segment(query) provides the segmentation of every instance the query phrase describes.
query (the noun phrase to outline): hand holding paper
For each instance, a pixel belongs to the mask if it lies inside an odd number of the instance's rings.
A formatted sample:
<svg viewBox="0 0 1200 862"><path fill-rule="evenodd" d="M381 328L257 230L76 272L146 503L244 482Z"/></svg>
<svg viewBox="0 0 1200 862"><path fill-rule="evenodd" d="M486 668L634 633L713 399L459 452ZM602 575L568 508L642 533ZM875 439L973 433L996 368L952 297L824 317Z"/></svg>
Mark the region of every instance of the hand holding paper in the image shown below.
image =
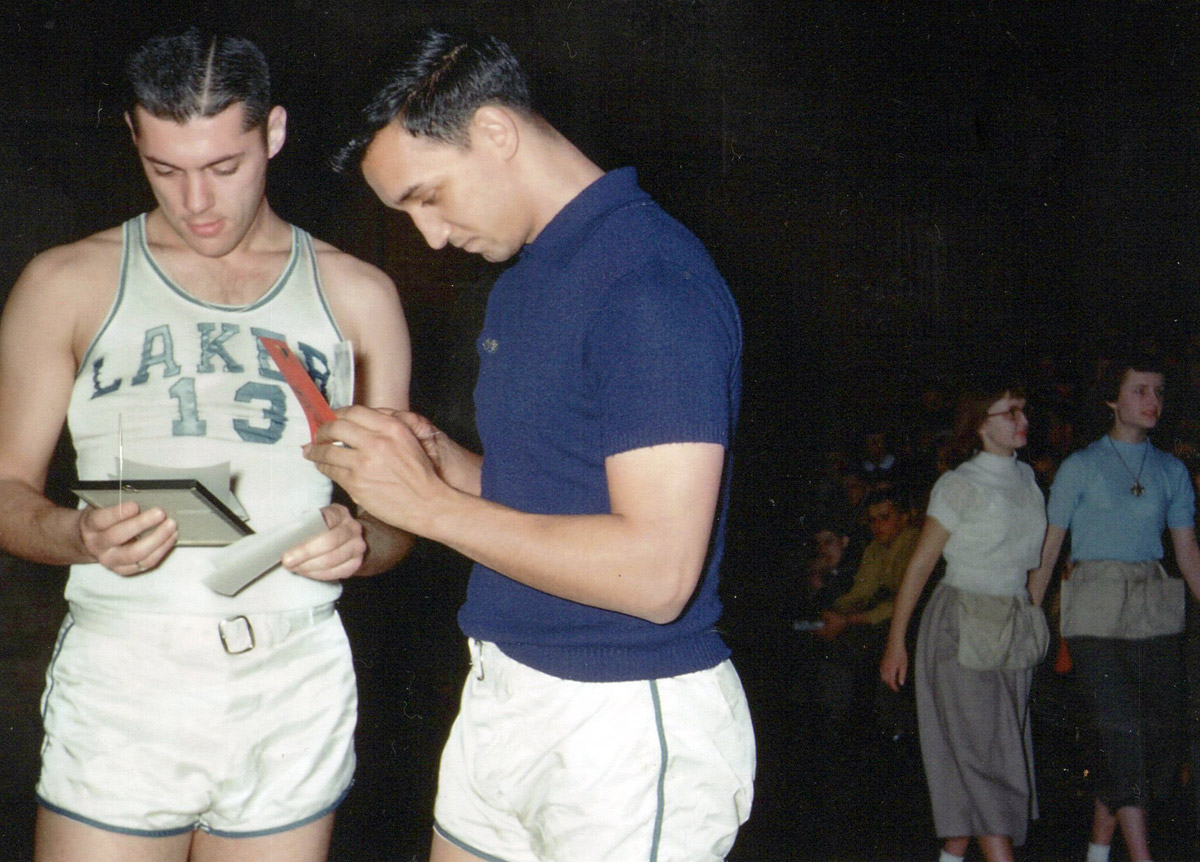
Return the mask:
<svg viewBox="0 0 1200 862"><path fill-rule="evenodd" d="M367 550L367 544L364 526L344 505L332 504L322 508L327 530L284 553L280 561L291 572L316 580L341 580L356 574L363 563Z"/></svg>
<svg viewBox="0 0 1200 862"><path fill-rule="evenodd" d="M300 575L320 580L338 580L349 577L361 566L366 550L362 526L344 506L335 504L321 509L310 510L293 522L248 537L225 547L209 558L212 572L204 578L205 584L222 595L233 596L283 560L288 569Z"/></svg>
<svg viewBox="0 0 1200 862"><path fill-rule="evenodd" d="M173 467L144 464L132 461L118 461L115 472L109 480L78 481L73 490L82 500L97 509L129 502L136 503L142 512L160 508L178 529L178 545L224 545L254 531L244 522L248 516L232 491L229 462L197 467Z"/></svg>

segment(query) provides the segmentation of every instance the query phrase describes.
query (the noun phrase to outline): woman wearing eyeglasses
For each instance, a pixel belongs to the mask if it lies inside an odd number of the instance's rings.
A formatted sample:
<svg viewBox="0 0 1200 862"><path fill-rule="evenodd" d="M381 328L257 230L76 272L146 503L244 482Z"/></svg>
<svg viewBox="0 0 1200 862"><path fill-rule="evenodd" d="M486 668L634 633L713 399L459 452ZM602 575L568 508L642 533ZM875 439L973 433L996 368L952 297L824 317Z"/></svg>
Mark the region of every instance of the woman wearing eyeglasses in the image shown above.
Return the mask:
<svg viewBox="0 0 1200 862"><path fill-rule="evenodd" d="M914 671L920 742L937 833L942 840L941 862L960 862L974 836L988 862L1012 862L1014 845L1023 844L1036 808L1028 702L1033 667L1045 654L1049 635L1042 610L1030 603L1026 576L1038 563L1045 526L1044 499L1030 466L1014 456L1026 442L1028 427L1023 388L1006 380L983 381L962 393L955 425L955 447L964 462L940 477L933 487L921 535L897 595L880 677L895 691L905 683L908 669L907 630L916 605L940 557L946 557L946 573L933 592L920 620Z"/></svg>
<svg viewBox="0 0 1200 862"><path fill-rule="evenodd" d="M1146 804L1169 788L1179 762L1183 700L1182 634L1185 616L1185 582L1200 600L1200 556L1193 524L1194 492L1186 467L1179 459L1153 446L1147 437L1162 416L1164 371L1152 357L1134 355L1114 358L1101 381L1101 393L1113 419L1107 435L1067 458L1059 468L1050 492L1047 532L1040 565L1030 578L1032 600L1041 603L1068 530L1071 535L1071 568L1061 585L1061 625L1096 733L1099 761L1093 770L1095 798L1087 862L1107 862L1112 839L1119 825L1132 862L1149 861ZM1164 551L1161 536L1169 528L1176 562L1185 580L1169 577L1160 564Z"/></svg>

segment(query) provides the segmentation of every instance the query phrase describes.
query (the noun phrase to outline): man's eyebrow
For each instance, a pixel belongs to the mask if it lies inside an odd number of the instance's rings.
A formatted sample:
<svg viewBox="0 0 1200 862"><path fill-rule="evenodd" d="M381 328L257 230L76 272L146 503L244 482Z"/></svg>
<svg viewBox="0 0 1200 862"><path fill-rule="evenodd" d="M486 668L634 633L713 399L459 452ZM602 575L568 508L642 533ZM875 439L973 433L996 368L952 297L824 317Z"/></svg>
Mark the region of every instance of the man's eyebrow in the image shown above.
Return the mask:
<svg viewBox="0 0 1200 862"><path fill-rule="evenodd" d="M402 204L413 198L416 193L421 187L421 183L415 183L407 188L403 193L396 197L395 202L397 205Z"/></svg>
<svg viewBox="0 0 1200 862"><path fill-rule="evenodd" d="M201 166L201 169L211 168L221 164L242 157L242 153L239 152L219 157ZM181 166L176 165L164 159L159 158L146 153L143 157L148 161L161 166L178 170L182 170Z"/></svg>

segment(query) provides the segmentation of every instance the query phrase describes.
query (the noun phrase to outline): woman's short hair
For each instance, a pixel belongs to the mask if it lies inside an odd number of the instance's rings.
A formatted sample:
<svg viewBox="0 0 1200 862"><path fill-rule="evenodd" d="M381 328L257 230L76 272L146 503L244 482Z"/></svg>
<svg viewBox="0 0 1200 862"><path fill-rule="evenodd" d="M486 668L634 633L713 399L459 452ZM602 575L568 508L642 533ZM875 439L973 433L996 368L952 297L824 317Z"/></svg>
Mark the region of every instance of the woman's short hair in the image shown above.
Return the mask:
<svg viewBox="0 0 1200 862"><path fill-rule="evenodd" d="M1152 354L1136 349L1118 350L1107 357L1108 361L1104 364L1097 377L1097 391L1101 401L1105 404L1117 401L1121 386L1129 372L1153 373L1165 376L1165 364Z"/></svg>
<svg viewBox="0 0 1200 862"><path fill-rule="evenodd" d="M949 445L950 460L953 467L966 460L982 447L978 430L986 420L990 407L1003 397L1025 398L1025 385L1013 376L1001 373L978 375L969 381L960 389L952 434Z"/></svg>

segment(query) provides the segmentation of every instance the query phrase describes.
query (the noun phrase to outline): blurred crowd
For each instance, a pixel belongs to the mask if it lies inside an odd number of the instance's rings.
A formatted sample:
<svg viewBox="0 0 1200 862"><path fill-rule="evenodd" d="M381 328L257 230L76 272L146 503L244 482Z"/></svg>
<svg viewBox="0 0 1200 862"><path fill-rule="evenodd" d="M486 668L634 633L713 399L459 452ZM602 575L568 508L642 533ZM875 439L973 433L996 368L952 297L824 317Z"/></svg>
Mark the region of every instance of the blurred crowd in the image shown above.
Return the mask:
<svg viewBox="0 0 1200 862"><path fill-rule="evenodd" d="M789 562L791 577L780 621L790 643L796 669L789 695L808 745L815 743L824 751L851 752L884 741L915 748L916 719L910 692L893 693L880 684L879 672L894 596L913 551L933 483L949 468L956 386L949 374L945 379L929 380L907 395L908 413L902 420L863 428L843 445L832 446L810 459L795 504L795 555ZM1108 360L1100 351L1086 358L1045 355L1024 372L1030 442L1017 456L1033 466L1038 483L1047 496L1058 467L1068 455L1104 435L1113 415L1095 389ZM1148 341L1140 346L1168 368L1166 407L1152 442L1183 460L1200 492L1200 345L1196 335L1173 346ZM1196 607L1189 607L1189 668L1193 737L1200 726L1200 670ZM1042 698L1063 698L1070 713L1069 659L1055 639L1042 672L1061 681L1065 694L1042 691ZM1052 631L1057 632L1057 576L1045 601ZM1191 784L1186 740L1180 739L1180 784ZM1170 551L1163 564L1171 570ZM936 572L925 595L938 581ZM919 770L915 754L909 762Z"/></svg>

